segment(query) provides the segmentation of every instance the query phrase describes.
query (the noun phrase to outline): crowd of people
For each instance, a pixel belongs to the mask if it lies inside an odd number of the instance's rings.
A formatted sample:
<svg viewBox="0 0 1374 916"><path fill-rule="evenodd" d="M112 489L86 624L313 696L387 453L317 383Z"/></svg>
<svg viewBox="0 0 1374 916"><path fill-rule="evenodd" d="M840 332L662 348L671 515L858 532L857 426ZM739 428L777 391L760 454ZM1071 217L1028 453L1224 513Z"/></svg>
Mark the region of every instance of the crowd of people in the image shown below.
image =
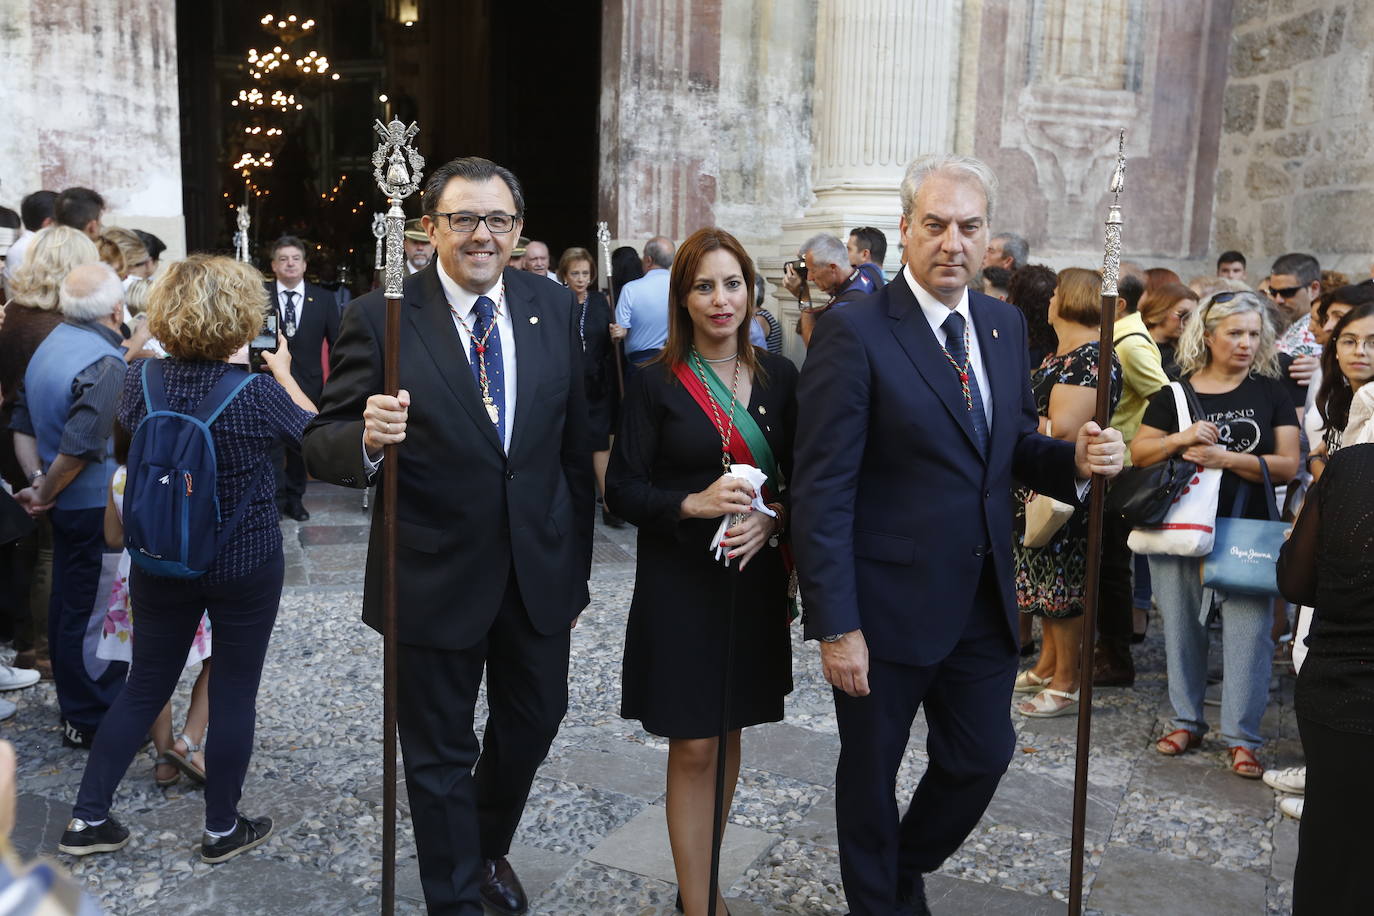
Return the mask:
<svg viewBox="0 0 1374 916"><path fill-rule="evenodd" d="M1174 757L1203 745L1213 629L1221 638L1220 730L1227 768L1285 793L1284 812L1303 820L1294 912L1357 912L1354 864L1370 845L1343 839L1361 813L1357 764L1372 735L1369 471L1374 415L1374 281L1352 284L1303 253L1284 254L1253 289L1240 252L1223 253L1213 277L1121 264L1110 378L1100 379L1102 276L1095 268L1035 265L1020 234L992 234L998 179L972 157L927 155L912 162L902 183L897 269L887 272L888 235L872 227L807 239L781 276L801 315L789 328L767 307L770 289L743 244L721 227L612 252L608 296L592 251L524 237L525 192L511 171L481 158L456 159L432 171L402 244L406 264L397 394L382 392L384 299L377 289L352 302L307 280L309 244L286 235L264 252L266 269L203 253L161 265L162 242L147 233L102 225L104 199L87 188L34 192L22 204L23 233L8 249L0 343L0 469L6 484L4 622L16 655L0 668L0 691L55 680L63 745L91 752L59 850L74 855L118 851L131 835L110 810L117 785L149 736L159 786L185 778L206 786L202 860L221 863L270 839L273 820L238 808L252 749L256 695L283 586L281 518L306 520L306 477L360 489L396 474L398 505L376 511L364 587L363 620L381 627L383 510L398 517L399 728L424 893L432 912L523 914L529 903L507 855L532 782L566 712L570 630L587 604L593 518L637 528L636 576L624 649L621 714L668 741L666 820L685 914L728 911L709 881L717 802L729 817L745 728L782 719L793 684L789 626L799 617L834 691L841 749L836 781L841 873L854 914L928 913L923 878L956 850L982 817L1014 750L1012 718L1078 715L1082 652L1091 652L1094 686L1130 688L1152 616L1163 629L1172 720L1153 748ZM1187 550L1113 512L1104 522L1096 646L1083 646L1090 478L1182 464L1213 490L1208 549ZM1295 534L1253 590L1208 579L1225 521L1275 521L1281 507ZM1297 664L1299 719L1312 770L1264 770L1262 720L1275 667ZM929 723L929 767L902 815L892 785L919 707ZM180 731L169 699L184 672L196 680ZM488 717L480 743L473 722L485 671ZM781 351L793 333L807 353L800 371ZM194 447L164 431L173 420L198 430ZM1094 422L1099 384L1107 385L1110 422ZM214 457L208 483L194 449Z"/></svg>

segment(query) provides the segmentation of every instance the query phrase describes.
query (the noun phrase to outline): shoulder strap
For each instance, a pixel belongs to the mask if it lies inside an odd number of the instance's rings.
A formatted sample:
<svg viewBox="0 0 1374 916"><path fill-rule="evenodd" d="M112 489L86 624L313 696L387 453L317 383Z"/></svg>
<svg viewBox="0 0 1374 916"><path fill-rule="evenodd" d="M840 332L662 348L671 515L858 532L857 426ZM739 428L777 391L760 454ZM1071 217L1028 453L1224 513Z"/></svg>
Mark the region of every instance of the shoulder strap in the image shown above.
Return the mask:
<svg viewBox="0 0 1374 916"><path fill-rule="evenodd" d="M143 386L145 406L145 416L159 410L165 410L167 406L162 364L160 360L154 359L143 359L141 369L141 378Z"/></svg>
<svg viewBox="0 0 1374 916"><path fill-rule="evenodd" d="M1177 431L1181 432L1191 425L1190 408L1185 396L1182 382L1175 381L1168 383L1174 397L1178 427Z"/></svg>
<svg viewBox="0 0 1374 916"><path fill-rule="evenodd" d="M1132 332L1125 335L1115 342L1118 346L1120 343L1133 337L1140 337L1144 338L1149 336L1142 332L1136 331L1137 332Z"/></svg>
<svg viewBox="0 0 1374 916"><path fill-rule="evenodd" d="M229 368L202 399L192 415L209 427L239 392L253 380L254 374L250 372L244 373L238 378L238 370Z"/></svg>
<svg viewBox="0 0 1374 916"><path fill-rule="evenodd" d="M1236 494L1233 501L1232 517L1237 518L1241 517L1246 507L1250 493L1256 486L1262 486L1268 516L1270 521L1278 521L1280 517L1275 494L1267 464L1263 456L1257 455L1262 477L1262 483L1257 483L1241 479L1241 485L1236 488Z"/></svg>

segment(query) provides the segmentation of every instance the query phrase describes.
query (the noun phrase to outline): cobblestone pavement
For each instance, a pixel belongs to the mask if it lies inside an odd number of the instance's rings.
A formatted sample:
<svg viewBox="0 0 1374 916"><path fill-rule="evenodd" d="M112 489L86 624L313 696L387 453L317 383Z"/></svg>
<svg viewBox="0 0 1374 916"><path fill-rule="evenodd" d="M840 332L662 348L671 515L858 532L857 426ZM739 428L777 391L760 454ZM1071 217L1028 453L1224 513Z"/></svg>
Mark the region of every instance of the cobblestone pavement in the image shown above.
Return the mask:
<svg viewBox="0 0 1374 916"><path fill-rule="evenodd" d="M114 811L134 835L121 853L63 860L112 914L336 914L377 912L380 897L381 707L380 641L358 618L367 516L358 493L312 483L307 523L286 522L287 584L263 679L254 754L241 808L276 818L276 836L258 850L220 866L203 865L194 852L204 817L201 792L184 784L157 790L148 757L137 758L116 796ZM1138 655L1142 674L1134 689L1099 690L1095 702L1088 819L1089 911L1122 916L1163 913L1276 914L1288 912L1298 833L1264 785L1234 777L1223 768L1223 747L1210 736L1197 754L1167 760L1150 749L1167 713L1162 640L1156 625ZM633 583L633 531L598 528L591 606L573 635L569 714L534 787L511 856L538 914L670 914L675 891L662 808L666 744L616 715L624 621ZM746 731L741 782L725 845L723 876L734 916L846 913L835 850L833 769L838 745L829 689L820 676L815 650L795 636L795 684L785 722ZM1016 718L1018 752L984 821L927 886L935 914L1045 914L1065 912L1075 720ZM60 748L54 689L48 683L14 694L20 713L2 727L19 752L19 795L15 845L23 855L54 854L84 765L84 752ZM1299 761L1290 678L1279 678L1266 722L1265 763L1283 767ZM398 911L423 913L403 788ZM907 798L925 766L924 723L917 721L898 789ZM174 703L184 716L191 677L187 676Z"/></svg>

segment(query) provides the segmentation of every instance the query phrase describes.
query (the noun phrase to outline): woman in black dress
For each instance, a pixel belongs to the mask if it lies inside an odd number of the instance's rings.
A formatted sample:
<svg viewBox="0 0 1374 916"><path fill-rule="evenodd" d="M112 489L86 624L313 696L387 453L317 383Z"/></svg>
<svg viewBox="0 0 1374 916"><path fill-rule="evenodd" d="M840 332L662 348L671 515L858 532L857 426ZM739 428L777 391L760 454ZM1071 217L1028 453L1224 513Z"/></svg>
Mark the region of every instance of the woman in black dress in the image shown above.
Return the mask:
<svg viewBox="0 0 1374 916"><path fill-rule="evenodd" d="M594 259L587 249L579 247L565 249L560 258L557 272L560 279L576 295L579 311L579 327L584 357L584 373L589 415L589 442L593 452L593 466L600 492L604 496L616 397L611 327L614 319L606 295L591 288L595 273ZM613 527L621 527L622 523L603 509L603 520Z"/></svg>
<svg viewBox="0 0 1374 916"><path fill-rule="evenodd" d="M754 284L752 263L739 242L721 229L701 229L683 243L671 268L669 338L660 358L632 377L607 475L610 509L638 526L637 578L627 631L622 686L622 716L640 720L648 732L669 738L666 818L686 914L707 913L717 738L721 730L722 683L726 676L727 627L733 625L733 663L730 667L725 807L727 817L740 764L740 729L783 718L783 697L791 691L788 576L776 538L786 530L788 499L783 483L789 474L796 407L796 368L787 360L748 345ZM769 474L759 498L776 517L752 506L756 491L743 479L723 474L723 464L753 464ZM727 530L721 560L709 546L723 516L737 513L745 519Z"/></svg>
<svg viewBox="0 0 1374 916"><path fill-rule="evenodd" d="M1307 641L1308 653L1298 676L1294 704L1307 767L1293 894L1293 914L1336 916L1369 912L1370 894L1365 870L1374 852L1374 842L1367 828L1374 815L1374 795L1368 787L1368 762L1374 750L1374 506L1374 492L1368 484L1374 473L1374 443L1341 447L1307 497L1289 540L1281 550L1277 573L1279 587L1288 600L1316 608ZM1374 358L1374 334L1361 340L1366 359Z"/></svg>

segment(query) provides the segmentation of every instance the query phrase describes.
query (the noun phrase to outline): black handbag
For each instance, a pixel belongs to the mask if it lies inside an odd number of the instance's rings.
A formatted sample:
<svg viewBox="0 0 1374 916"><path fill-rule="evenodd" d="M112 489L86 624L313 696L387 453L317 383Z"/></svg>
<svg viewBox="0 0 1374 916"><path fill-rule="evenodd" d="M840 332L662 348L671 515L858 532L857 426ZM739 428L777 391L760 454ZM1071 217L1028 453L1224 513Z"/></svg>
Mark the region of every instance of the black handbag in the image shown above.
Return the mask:
<svg viewBox="0 0 1374 916"><path fill-rule="evenodd" d="M1128 467L1111 482L1106 499L1106 509L1122 519L1131 527L1152 526L1161 524L1174 501L1197 474L1197 465L1172 456L1164 461L1145 467ZM1190 384L1185 381L1170 384L1179 386L1182 394L1187 407L1187 414L1195 419L1204 415ZM1187 425L1182 422L1185 415L1179 404L1180 431Z"/></svg>

